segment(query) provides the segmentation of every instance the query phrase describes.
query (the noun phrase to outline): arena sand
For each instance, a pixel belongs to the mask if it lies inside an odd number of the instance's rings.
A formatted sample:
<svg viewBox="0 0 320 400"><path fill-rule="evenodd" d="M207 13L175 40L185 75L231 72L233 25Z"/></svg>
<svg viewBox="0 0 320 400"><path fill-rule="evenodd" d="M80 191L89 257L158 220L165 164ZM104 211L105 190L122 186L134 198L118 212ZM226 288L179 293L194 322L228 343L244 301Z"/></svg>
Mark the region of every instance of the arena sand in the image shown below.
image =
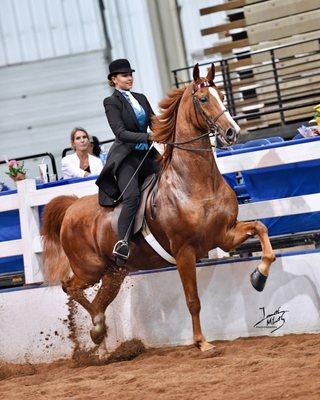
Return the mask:
<svg viewBox="0 0 320 400"><path fill-rule="evenodd" d="M260 337L214 342L218 350L215 354L203 354L192 346L186 346L146 350L140 341L132 341L121 346L107 361L101 362L92 356L79 353L70 361L62 361L49 364L19 366L4 364L0 365L0 400L20 399L24 400L63 399L89 400L94 399L122 400L142 400L146 399L185 400L191 399L262 400L293 399L320 400L320 334L304 334L278 337Z"/></svg>

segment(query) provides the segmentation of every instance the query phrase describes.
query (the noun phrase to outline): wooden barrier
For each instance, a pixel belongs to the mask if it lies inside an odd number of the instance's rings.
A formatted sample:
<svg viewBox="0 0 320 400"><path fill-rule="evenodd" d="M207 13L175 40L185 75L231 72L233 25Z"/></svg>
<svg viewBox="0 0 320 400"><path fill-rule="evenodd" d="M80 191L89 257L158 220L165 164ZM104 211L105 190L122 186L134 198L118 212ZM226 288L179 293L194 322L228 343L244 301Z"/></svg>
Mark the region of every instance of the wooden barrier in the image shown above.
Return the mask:
<svg viewBox="0 0 320 400"><path fill-rule="evenodd" d="M316 10L319 6L318 2L314 0L285 0L280 1L276 0L271 0L249 5L247 3L243 8L245 17L246 25L251 25L276 19L296 14L300 14L307 11Z"/></svg>
<svg viewBox="0 0 320 400"><path fill-rule="evenodd" d="M319 31L320 9L303 13L300 15L295 15L277 19L272 21L262 22L256 25L248 26L247 27L248 40L250 45L257 44L257 43L280 39L312 31Z"/></svg>
<svg viewBox="0 0 320 400"><path fill-rule="evenodd" d="M292 45L274 50L274 56L277 63L277 71L283 106L295 104L300 104L300 97L305 96L309 100L313 99L317 103L317 88L318 82L317 73L320 67L320 61L319 54L313 54L320 51L320 30L319 25L320 15L319 2L315 0L263 0L259 1L253 0L233 0L214 6L200 9L200 15L206 15L217 12L225 12L225 22L215 26L207 27L201 30L202 36L224 32L227 37L216 42L209 48L204 49L204 55L219 54L227 58L232 54L237 54L271 48L288 44ZM273 105L277 94L277 89L271 63L271 55L267 52L252 54L245 58L228 63L228 70L232 80L226 83L222 79L218 81L218 87L232 92L228 100L233 102L232 110L236 113L243 112L252 109L256 111L266 111L268 106ZM277 115L270 114L251 120L238 122L242 128L254 129L280 123L281 119ZM312 115L311 106L304 109L290 110L284 114L288 122L296 119L305 111L304 119ZM297 62L297 55L306 57ZM221 66L217 66L217 72L222 72ZM308 76L307 71L312 74L316 76ZM245 76L245 67L249 76ZM302 41L306 43L294 44Z"/></svg>

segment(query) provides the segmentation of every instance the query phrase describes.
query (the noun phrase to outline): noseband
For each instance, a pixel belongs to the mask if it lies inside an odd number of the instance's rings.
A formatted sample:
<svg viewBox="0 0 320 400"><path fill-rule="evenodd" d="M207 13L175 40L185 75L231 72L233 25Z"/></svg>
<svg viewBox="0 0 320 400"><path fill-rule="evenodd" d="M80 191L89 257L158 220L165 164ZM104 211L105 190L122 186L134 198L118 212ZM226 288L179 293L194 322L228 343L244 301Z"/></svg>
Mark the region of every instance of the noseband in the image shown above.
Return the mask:
<svg viewBox="0 0 320 400"><path fill-rule="evenodd" d="M182 147L181 145L187 144L206 137L217 137L221 136L217 123L218 119L226 112L229 110L224 109L213 119L206 114L200 104L199 99L194 95L200 88L207 87L214 87L213 82L205 81L200 83L193 85L192 95L192 99L198 126L201 126L198 119L198 113L202 116L206 123L208 127L208 131L198 136L192 138L185 141L177 142L165 142L167 145L184 150L195 151L206 151L211 152L213 147L214 148L218 146L210 144L210 149L206 148L198 148Z"/></svg>

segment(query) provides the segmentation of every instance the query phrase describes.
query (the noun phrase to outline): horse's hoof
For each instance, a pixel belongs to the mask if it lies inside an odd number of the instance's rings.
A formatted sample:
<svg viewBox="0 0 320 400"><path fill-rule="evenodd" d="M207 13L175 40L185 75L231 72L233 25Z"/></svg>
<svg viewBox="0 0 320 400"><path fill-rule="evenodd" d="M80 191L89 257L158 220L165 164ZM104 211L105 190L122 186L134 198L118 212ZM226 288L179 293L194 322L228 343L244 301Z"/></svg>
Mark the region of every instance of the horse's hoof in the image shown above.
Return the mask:
<svg viewBox="0 0 320 400"><path fill-rule="evenodd" d="M107 351L106 345L104 339L99 347L98 352L98 356L99 360L106 360L109 356L108 349Z"/></svg>
<svg viewBox="0 0 320 400"><path fill-rule="evenodd" d="M94 317L93 322L93 327L90 331L90 335L92 340L95 344L100 345L106 335L107 330L105 322L105 315L101 313L99 313Z"/></svg>
<svg viewBox="0 0 320 400"><path fill-rule="evenodd" d="M95 345L99 345L102 343L105 337L106 333L106 329L101 329L98 331L94 328L90 330L90 336Z"/></svg>
<svg viewBox="0 0 320 400"><path fill-rule="evenodd" d="M197 345L197 347L201 350L200 357L201 358L209 358L219 356L222 354L221 350L219 349L215 346L205 341Z"/></svg>
<svg viewBox="0 0 320 400"><path fill-rule="evenodd" d="M252 273L250 276L250 280L252 285L256 290L260 292L263 291L264 288L268 277L262 274L261 273L257 267Z"/></svg>
<svg viewBox="0 0 320 400"><path fill-rule="evenodd" d="M200 344L200 349L202 352L206 352L211 351L215 348L215 346L205 341Z"/></svg>

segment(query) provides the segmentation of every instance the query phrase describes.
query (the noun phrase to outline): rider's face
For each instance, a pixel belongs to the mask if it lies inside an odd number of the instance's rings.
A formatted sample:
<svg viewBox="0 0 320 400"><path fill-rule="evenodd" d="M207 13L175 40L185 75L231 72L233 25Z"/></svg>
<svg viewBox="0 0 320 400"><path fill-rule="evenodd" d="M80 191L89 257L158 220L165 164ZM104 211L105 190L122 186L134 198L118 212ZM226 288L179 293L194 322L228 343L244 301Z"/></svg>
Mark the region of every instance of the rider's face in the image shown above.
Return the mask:
<svg viewBox="0 0 320 400"><path fill-rule="evenodd" d="M115 87L116 89L129 90L132 88L133 84L133 78L132 73L126 73L122 74L118 74L112 77L113 83L114 81Z"/></svg>

